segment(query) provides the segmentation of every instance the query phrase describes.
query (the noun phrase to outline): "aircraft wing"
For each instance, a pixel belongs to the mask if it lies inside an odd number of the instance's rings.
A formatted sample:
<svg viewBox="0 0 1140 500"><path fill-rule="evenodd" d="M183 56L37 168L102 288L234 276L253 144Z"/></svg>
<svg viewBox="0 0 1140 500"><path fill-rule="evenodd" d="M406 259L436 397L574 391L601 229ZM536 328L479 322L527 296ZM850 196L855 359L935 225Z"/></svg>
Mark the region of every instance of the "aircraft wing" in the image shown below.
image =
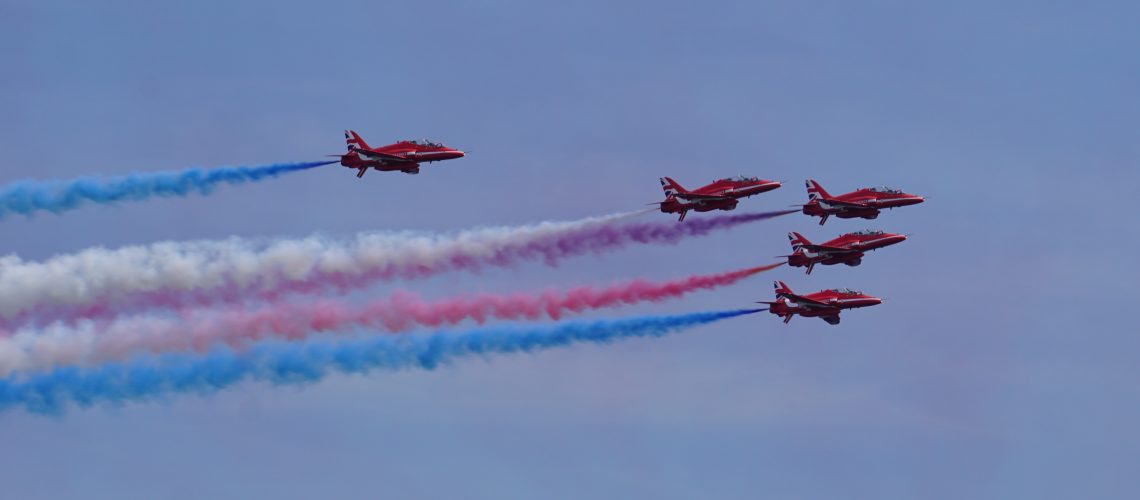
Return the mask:
<svg viewBox="0 0 1140 500"><path fill-rule="evenodd" d="M788 299L802 306L809 307L813 307L832 308L832 305L819 301L795 294L785 293L780 293L779 295Z"/></svg>
<svg viewBox="0 0 1140 500"><path fill-rule="evenodd" d="M402 162L411 163L415 162L409 159L399 156L358 148L354 148L354 151L363 156L369 159L398 163Z"/></svg>
<svg viewBox="0 0 1140 500"><path fill-rule="evenodd" d="M674 196L687 200L698 200L711 201L732 199L732 196L716 195L704 194L688 192L689 193L678 193Z"/></svg>
<svg viewBox="0 0 1140 500"><path fill-rule="evenodd" d="M829 199L822 199L819 203L844 208L873 208L868 205L863 203L853 202L848 202L839 200Z"/></svg>
<svg viewBox="0 0 1140 500"><path fill-rule="evenodd" d="M809 244L805 244L801 247L814 252L841 253L857 253L860 251L845 248L823 245Z"/></svg>

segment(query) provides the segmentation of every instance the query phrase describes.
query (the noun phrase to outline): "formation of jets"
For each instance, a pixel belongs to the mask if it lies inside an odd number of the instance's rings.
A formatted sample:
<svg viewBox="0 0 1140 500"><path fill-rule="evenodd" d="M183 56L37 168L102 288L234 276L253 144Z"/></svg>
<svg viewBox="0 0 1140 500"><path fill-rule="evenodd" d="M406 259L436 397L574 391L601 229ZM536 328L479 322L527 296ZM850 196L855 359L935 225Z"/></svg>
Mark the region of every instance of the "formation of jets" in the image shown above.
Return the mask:
<svg viewBox="0 0 1140 500"><path fill-rule="evenodd" d="M341 166L357 170L358 179L370 169L418 174L421 164L465 157L465 152L430 140L405 140L379 147L371 147L355 131L345 130L347 153L339 156ZM662 213L679 214L678 222L683 222L689 212L733 211L742 199L780 188L782 182L754 177L740 176L720 179L690 191L669 177L659 178L666 200L656 203ZM883 210L922 203L926 198L889 187L869 187L838 195L831 195L815 179L805 181L809 202L798 206L806 216L819 217L821 227L832 216L842 219L876 219ZM790 267L805 267L809 275L816 265L836 265L859 266L867 252L906 241L906 235L874 230L864 230L844 234L816 245L796 231L788 234L793 253L783 256ZM882 299L845 287L801 295L796 294L782 281L775 281L776 300L760 302L768 305L771 313L781 317L786 324L795 316L818 317L833 325L840 322L840 310L880 305Z"/></svg>
<svg viewBox="0 0 1140 500"><path fill-rule="evenodd" d="M917 204L926 201L923 197L887 187L870 187L839 195L831 195L815 180L806 180L808 203L798 206L806 216L819 217L821 226L832 216L842 219L876 219L883 210ZM703 212L735 209L741 199L782 187L780 182L744 176L717 180L698 189L687 190L669 177L659 178L666 197L664 201L658 203L661 212L679 214L679 221L683 221L689 211ZM860 265L867 252L906 241L906 235L874 230L864 230L844 234L836 238L816 244L797 232L788 233L793 253L783 256L789 266L805 268L809 275L816 265L831 265L842 264L853 267ZM768 305L771 313L781 317L786 324L795 316L818 317L832 325L840 323L840 310L880 305L882 299L852 289L838 288L801 295L793 293L786 283L778 280L775 284L776 300L759 302Z"/></svg>

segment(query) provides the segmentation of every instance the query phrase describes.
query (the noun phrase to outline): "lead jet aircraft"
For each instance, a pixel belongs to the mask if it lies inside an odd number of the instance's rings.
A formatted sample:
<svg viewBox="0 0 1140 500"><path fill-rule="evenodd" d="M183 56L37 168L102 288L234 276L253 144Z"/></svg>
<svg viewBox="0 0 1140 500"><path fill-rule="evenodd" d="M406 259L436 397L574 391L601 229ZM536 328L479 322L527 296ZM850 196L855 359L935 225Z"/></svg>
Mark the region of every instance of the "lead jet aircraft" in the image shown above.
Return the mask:
<svg viewBox="0 0 1140 500"><path fill-rule="evenodd" d="M835 196L830 195L819 183L809 178L806 183L809 202L802 206L803 213L810 216L821 216L819 224L823 225L831 214L843 219L854 218L874 219L878 217L881 209L892 208L923 203L924 197L905 193L900 190L887 187L880 187L862 188L853 192Z"/></svg>
<svg viewBox="0 0 1140 500"><path fill-rule="evenodd" d="M810 274L816 264L828 265L843 264L854 267L860 264L865 252L906 241L907 237L901 234L886 233L882 231L865 230L845 234L821 244L813 244L798 232L792 232L787 235L792 245L793 253L787 256L789 266L798 267L806 267L806 273Z"/></svg>
<svg viewBox="0 0 1140 500"><path fill-rule="evenodd" d="M659 204L662 213L680 213L679 221L683 221L689 210L704 212L715 210L723 210L727 211L735 209L740 199L779 188L782 184L777 181L765 180L754 177L739 177L719 179L710 184L691 191L684 188L671 178L665 177L659 179L667 199Z"/></svg>
<svg viewBox="0 0 1140 500"><path fill-rule="evenodd" d="M362 177L369 168L381 171L400 171L413 175L419 173L421 163L427 163L464 157L464 152L430 140L402 140L393 144L372 148L357 133L351 130L345 130L345 136L348 152L340 157L340 165L358 170L357 177Z"/></svg>
<svg viewBox="0 0 1140 500"><path fill-rule="evenodd" d="M785 325L796 315L807 317L819 317L828 323L834 325L840 322L840 310L872 306L880 304L882 300L855 290L847 289L831 289L804 295L796 295L783 281L776 281L774 284L777 300L772 302L759 302L770 306L769 311L773 314L783 317Z"/></svg>

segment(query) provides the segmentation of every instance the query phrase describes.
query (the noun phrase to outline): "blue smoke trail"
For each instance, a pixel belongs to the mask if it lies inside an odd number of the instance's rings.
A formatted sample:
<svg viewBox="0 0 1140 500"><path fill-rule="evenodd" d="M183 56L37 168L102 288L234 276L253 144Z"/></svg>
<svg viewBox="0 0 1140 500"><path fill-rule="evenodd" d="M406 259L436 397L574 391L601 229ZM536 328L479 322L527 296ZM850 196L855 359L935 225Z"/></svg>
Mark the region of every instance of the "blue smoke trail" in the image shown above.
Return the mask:
<svg viewBox="0 0 1140 500"><path fill-rule="evenodd" d="M0 411L22 406L29 411L39 413L60 413L69 400L84 408L102 401L117 403L146 399L173 393L209 394L247 379L265 381L275 384L295 384L318 381L332 372L365 373L375 369L421 368L430 370L460 357L501 353L531 352L583 342L604 343L630 337L657 337L688 328L761 311L757 308L666 316L650 316L626 319L573 322L527 327L503 327L478 329L461 332L439 332L428 335L382 336L335 342L325 340L299 343L276 342L256 345L251 351L239 354L227 349L217 349L204 356L173 354L140 357L126 363L110 363L89 369L62 367L43 373L15 374L0 381Z"/></svg>
<svg viewBox="0 0 1140 500"><path fill-rule="evenodd" d="M123 201L141 201L157 196L184 196L192 192L208 194L219 184L239 184L247 182L254 182L292 172L314 168L336 162L332 161L287 163L252 166L238 166L207 169L203 168L190 168L186 170L145 173L134 173L124 176L100 178L86 177L68 181L19 181L0 188L0 220L9 214L30 215L38 211L48 211L58 213L75 209L86 202L105 204Z"/></svg>

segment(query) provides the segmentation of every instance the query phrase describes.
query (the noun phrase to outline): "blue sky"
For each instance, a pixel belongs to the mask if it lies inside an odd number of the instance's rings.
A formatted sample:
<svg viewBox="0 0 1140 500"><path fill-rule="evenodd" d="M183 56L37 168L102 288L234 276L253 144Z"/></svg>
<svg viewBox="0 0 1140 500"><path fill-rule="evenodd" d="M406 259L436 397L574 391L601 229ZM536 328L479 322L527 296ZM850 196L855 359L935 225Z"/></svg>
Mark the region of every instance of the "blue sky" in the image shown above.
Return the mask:
<svg viewBox="0 0 1140 500"><path fill-rule="evenodd" d="M785 279L798 291L849 285L885 297L883 306L845 313L843 325L754 315L667 338L464 361L437 371L338 377L298 389L249 384L212 396L76 410L52 419L12 412L0 415L0 480L5 498L395 497L400 498L1129 498L1140 494L1135 468L1140 410L1132 304L1138 276L1128 252L1140 243L1132 199L1140 154L1139 8L1132 2L599 2L341 2L319 7L299 2L17 2L0 2L0 145L5 155L0 182L203 166L311 160L343 149L342 129L353 127L373 144L404 137L431 137L474 152L466 159L426 167L420 176L370 174L361 182L335 166L202 196L3 220L3 251L36 260L89 247L232 236L342 235L387 228L445 230L574 218L626 210L661 198L656 178L668 174L687 186L738 173L790 181L784 188L747 201L748 209L774 209L805 200L801 180L812 176L834 192L888 183L932 199L867 223L792 216L672 247L642 248L568 263L385 285L440 295L458 290L513 290L735 269L787 253L787 230L823 240L864 226L915 234L909 242L871 255L859 268L782 269L740 285L670 303L604 312L597 316L734 308L771 297L769 278Z"/></svg>

